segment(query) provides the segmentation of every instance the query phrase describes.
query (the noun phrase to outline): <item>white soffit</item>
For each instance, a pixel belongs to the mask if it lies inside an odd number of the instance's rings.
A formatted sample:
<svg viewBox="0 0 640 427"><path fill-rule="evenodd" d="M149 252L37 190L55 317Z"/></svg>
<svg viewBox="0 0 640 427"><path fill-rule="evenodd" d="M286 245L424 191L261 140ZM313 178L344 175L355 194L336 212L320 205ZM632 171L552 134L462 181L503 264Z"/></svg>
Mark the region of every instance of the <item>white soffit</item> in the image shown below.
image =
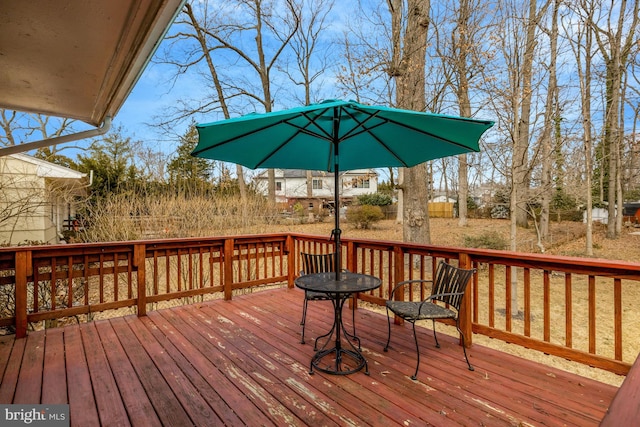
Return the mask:
<svg viewBox="0 0 640 427"><path fill-rule="evenodd" d="M107 116L114 117L126 99L166 31L183 5L184 0L19 0L3 1L0 7L0 108L78 119L95 126L102 124Z"/></svg>

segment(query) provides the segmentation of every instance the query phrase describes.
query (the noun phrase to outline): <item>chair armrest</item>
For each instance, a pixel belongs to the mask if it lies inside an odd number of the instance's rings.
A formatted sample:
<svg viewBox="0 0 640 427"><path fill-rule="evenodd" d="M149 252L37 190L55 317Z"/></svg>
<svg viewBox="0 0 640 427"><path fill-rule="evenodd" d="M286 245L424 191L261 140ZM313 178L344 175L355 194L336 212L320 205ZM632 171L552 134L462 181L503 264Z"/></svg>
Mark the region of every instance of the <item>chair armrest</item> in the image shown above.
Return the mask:
<svg viewBox="0 0 640 427"><path fill-rule="evenodd" d="M388 300L392 300L394 295L395 295L396 290L405 286L408 285L415 283L433 283L433 280L415 279L411 280L408 280L400 282L394 287L389 296Z"/></svg>

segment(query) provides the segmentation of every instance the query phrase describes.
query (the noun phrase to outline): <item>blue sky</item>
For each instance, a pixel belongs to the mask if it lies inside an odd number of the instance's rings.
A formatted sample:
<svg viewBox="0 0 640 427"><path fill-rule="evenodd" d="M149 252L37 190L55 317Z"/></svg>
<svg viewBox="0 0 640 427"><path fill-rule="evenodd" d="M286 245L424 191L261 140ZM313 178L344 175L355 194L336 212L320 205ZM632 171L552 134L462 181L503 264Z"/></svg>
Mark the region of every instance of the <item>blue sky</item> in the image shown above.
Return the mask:
<svg viewBox="0 0 640 427"><path fill-rule="evenodd" d="M125 134L134 140L143 140L146 144L165 151L174 147L175 139L167 140L166 136L152 126L155 117L162 114L169 107L175 105L179 100L198 99L202 97L203 91L209 92L208 88L202 88L201 79L194 70L190 70L175 80L172 79L176 69L167 65L159 64L152 61L148 65L141 77L113 121L113 127L122 126ZM333 8L330 17L330 37L340 37L345 27L345 21L353 11L354 6L337 1ZM213 113L203 117L195 117L196 122L209 122L218 120L222 118ZM175 134L183 135L189 123L183 123L173 130ZM168 42L164 41L157 50L157 54L161 52ZM219 0L214 0L209 3L215 3ZM327 97L335 97L332 93ZM327 79L331 79L327 73Z"/></svg>

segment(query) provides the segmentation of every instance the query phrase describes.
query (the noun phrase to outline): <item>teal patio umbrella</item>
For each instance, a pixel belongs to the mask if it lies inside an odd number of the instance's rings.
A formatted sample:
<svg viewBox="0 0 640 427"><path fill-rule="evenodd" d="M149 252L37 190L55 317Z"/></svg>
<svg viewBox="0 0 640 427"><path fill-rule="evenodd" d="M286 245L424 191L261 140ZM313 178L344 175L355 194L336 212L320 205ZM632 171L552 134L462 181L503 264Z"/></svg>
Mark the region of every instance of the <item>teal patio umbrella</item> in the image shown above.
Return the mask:
<svg viewBox="0 0 640 427"><path fill-rule="evenodd" d="M222 121L197 125L200 140L192 153L193 156L236 163L252 169L265 168L320 170L334 173L335 216L336 276L341 269L339 207L339 172L365 168L394 167L411 167L429 160L475 151L479 151L479 140L483 133L493 125L493 121L479 120L361 104L354 101L329 100L317 104L280 111L261 114L254 113Z"/></svg>

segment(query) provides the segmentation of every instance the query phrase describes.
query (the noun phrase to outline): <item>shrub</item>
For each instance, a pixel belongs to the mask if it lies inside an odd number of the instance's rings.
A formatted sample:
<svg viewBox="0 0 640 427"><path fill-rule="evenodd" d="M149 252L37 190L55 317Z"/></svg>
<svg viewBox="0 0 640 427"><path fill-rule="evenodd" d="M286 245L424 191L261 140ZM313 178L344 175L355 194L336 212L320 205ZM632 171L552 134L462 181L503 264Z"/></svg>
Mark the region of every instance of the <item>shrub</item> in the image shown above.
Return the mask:
<svg viewBox="0 0 640 427"><path fill-rule="evenodd" d="M510 210L508 206L506 205L494 205L494 206L491 210L490 214L491 218L496 219L508 219L510 215Z"/></svg>
<svg viewBox="0 0 640 427"><path fill-rule="evenodd" d="M355 224L356 228L369 229L372 223L383 219L384 215L380 206L363 205L361 206L353 206L349 207L346 213L346 217L348 222Z"/></svg>
<svg viewBox="0 0 640 427"><path fill-rule="evenodd" d="M390 195L379 193L371 193L367 194L361 195L357 197L358 203L360 205L383 206L392 205L392 199Z"/></svg>
<svg viewBox="0 0 640 427"><path fill-rule="evenodd" d="M478 236L464 236L464 246L467 247L475 248L492 249L503 250L507 248L507 243L505 239L498 233L494 231L490 231L482 234Z"/></svg>

